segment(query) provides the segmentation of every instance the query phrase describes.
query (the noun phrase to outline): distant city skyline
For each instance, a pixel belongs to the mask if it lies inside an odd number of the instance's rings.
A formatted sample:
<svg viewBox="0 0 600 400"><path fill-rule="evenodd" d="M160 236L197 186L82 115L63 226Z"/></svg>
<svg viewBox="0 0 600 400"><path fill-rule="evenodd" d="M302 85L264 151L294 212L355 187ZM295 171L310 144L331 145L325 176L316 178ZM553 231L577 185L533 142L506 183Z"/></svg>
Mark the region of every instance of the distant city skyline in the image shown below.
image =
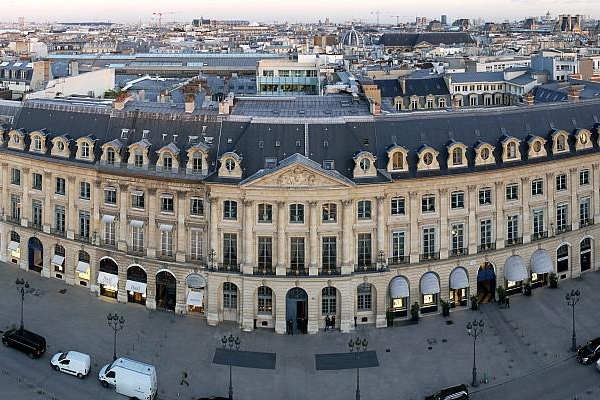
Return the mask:
<svg viewBox="0 0 600 400"><path fill-rule="evenodd" d="M225 3L184 0L173 2L150 0L142 3L111 0L96 1L82 0L75 3L71 0L3 0L0 7L0 22L17 22L20 16L27 22L91 22L108 21L118 23L157 23L158 16L153 14L161 11L163 24L175 21L189 23L192 19L201 17L220 20L236 19L260 22L313 22L329 20L337 23L349 21L368 23L392 24L398 21L403 22L414 21L416 16L439 20L442 14L447 15L449 23L459 18L481 19L488 21L520 20L532 16L543 16L548 10L553 17L559 14L581 14L596 18L600 18L600 10L597 0L499 0L492 2L477 0L448 0L442 4L436 0L422 0L408 5L396 0L381 0L375 3L334 0L327 1L309 0L298 2L281 3L270 0L257 1L239 0L231 0Z"/></svg>

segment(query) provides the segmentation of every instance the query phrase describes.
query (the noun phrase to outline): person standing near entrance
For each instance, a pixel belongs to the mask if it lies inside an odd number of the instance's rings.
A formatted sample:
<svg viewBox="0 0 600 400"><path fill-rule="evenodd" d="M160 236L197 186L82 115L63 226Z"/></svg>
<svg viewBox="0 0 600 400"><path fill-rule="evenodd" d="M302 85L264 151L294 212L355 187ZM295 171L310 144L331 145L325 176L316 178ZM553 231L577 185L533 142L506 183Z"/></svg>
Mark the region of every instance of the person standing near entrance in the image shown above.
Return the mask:
<svg viewBox="0 0 600 400"><path fill-rule="evenodd" d="M293 335L293 321L294 320L290 319L288 320L287 321L287 334L289 335Z"/></svg>
<svg viewBox="0 0 600 400"><path fill-rule="evenodd" d="M331 322L329 315L327 315L325 321L325 331L327 331L329 329Z"/></svg>

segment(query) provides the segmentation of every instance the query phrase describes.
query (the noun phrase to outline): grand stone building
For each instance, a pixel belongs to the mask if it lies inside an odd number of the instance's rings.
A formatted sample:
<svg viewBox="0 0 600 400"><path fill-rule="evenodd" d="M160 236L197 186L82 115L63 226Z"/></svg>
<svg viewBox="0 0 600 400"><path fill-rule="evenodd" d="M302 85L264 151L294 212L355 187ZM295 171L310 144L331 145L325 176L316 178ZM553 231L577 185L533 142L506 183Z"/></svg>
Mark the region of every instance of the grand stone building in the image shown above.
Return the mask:
<svg viewBox="0 0 600 400"><path fill-rule="evenodd" d="M0 213L0 260L123 302L133 302L149 308L203 316L213 326L225 320L236 321L244 331L265 328L284 334L287 320L306 320L308 333L319 331L328 315L342 331L350 331L358 324L386 325L386 318L407 319L415 302L422 315L439 313L444 300L457 310L470 306L472 296L484 302L494 298L497 286L519 294L525 285L547 286L549 273L566 280L597 268L596 255L600 203L599 134L600 102L578 101L479 111L430 112L407 115L372 116L364 100L342 96L288 98L242 99L218 109L118 101L114 104L31 100L16 106L0 105L0 151L2 207Z"/></svg>

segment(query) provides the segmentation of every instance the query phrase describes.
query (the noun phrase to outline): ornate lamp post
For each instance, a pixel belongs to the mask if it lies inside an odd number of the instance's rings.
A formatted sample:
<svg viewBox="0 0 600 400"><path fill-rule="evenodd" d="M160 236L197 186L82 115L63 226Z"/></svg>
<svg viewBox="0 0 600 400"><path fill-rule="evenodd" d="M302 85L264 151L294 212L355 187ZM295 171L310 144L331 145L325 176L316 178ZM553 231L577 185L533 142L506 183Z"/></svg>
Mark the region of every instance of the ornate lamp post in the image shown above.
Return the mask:
<svg viewBox="0 0 600 400"><path fill-rule="evenodd" d="M20 330L24 330L23 315L23 310L24 298L26 291L30 286L28 282L21 278L17 278L15 282L18 291L20 292L21 296L21 305L20 326Z"/></svg>
<svg viewBox="0 0 600 400"><path fill-rule="evenodd" d="M227 349L233 352L235 344L235 350L239 350L241 343L241 339L238 337L234 337L230 332L229 336L225 335L222 337L221 342L223 349ZM230 360L229 365L229 381L228 396L229 400L233 399L232 375L232 365Z"/></svg>
<svg viewBox="0 0 600 400"><path fill-rule="evenodd" d="M113 329L114 333L114 343L113 360L116 360L117 356L116 355L116 343L117 331L122 330L125 322L125 318L123 316L119 316L117 313L111 314L109 313L107 317L108 324L111 329Z"/></svg>
<svg viewBox="0 0 600 400"><path fill-rule="evenodd" d="M567 293L565 297L567 304L572 307L572 340L571 351L577 351L576 337L575 326L575 305L579 302L580 296L580 291L573 289L568 293Z"/></svg>
<svg viewBox="0 0 600 400"><path fill-rule="evenodd" d="M481 335L484 329L484 321L480 319L479 322L476 318L473 322L468 322L467 327L467 331L468 335L473 337L473 358L472 381L472 386L474 387L478 386L476 364L476 341L478 336Z"/></svg>
<svg viewBox="0 0 600 400"><path fill-rule="evenodd" d="M360 356L360 351L367 351L368 342L366 338L361 339L358 337L354 340L350 339L348 343L348 347L350 352L355 352L357 360ZM359 379L360 381L359 372L360 368L358 366L356 369L357 374L356 377L356 390L355 399L360 400L360 394Z"/></svg>

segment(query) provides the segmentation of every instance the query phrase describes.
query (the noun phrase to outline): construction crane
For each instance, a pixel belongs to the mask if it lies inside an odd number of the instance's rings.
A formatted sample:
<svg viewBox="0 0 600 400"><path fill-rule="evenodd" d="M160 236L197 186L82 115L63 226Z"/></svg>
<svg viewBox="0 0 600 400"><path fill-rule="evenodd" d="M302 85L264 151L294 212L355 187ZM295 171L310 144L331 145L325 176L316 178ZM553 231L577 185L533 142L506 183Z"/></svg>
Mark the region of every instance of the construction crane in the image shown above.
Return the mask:
<svg viewBox="0 0 600 400"><path fill-rule="evenodd" d="M399 26L399 18L406 18L411 16L403 15L394 15L390 17L395 17L396 19L396 26Z"/></svg>
<svg viewBox="0 0 600 400"><path fill-rule="evenodd" d="M158 17L158 27L159 31L161 30L162 26L162 16L165 15L170 14L174 14L174 12L153 12L153 15L157 15Z"/></svg>
<svg viewBox="0 0 600 400"><path fill-rule="evenodd" d="M377 26L379 26L379 22L380 14L388 13L385 11L375 10L374 12L370 12L370 14L375 15L376 15Z"/></svg>

